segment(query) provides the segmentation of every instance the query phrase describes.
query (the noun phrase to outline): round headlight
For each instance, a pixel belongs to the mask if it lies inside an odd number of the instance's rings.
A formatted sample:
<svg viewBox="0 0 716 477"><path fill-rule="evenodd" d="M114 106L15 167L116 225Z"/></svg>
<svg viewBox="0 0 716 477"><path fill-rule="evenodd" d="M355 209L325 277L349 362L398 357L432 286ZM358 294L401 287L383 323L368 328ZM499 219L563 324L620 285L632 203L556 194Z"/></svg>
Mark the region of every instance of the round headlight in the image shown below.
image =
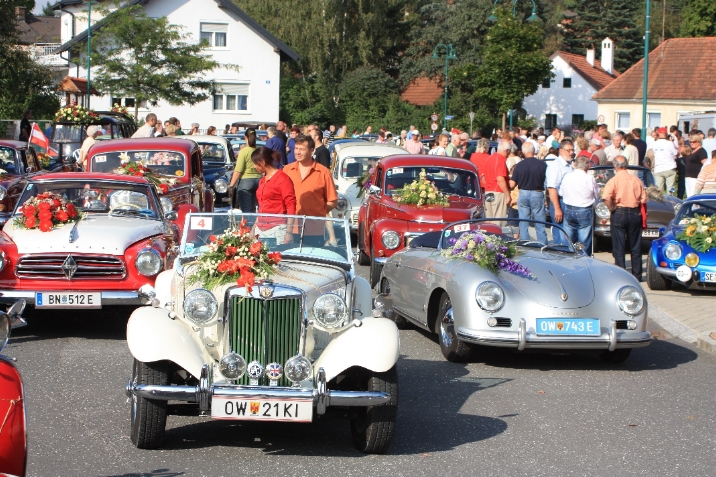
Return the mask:
<svg viewBox="0 0 716 477"><path fill-rule="evenodd" d="M316 299L313 306L313 313L317 323L324 328L332 329L339 328L344 325L348 314L347 306L344 300L338 295L329 293L323 295Z"/></svg>
<svg viewBox="0 0 716 477"><path fill-rule="evenodd" d="M161 199L160 197L160 203L164 213L168 213L173 211L174 206L171 200L172 199L170 199L166 197L162 197Z"/></svg>
<svg viewBox="0 0 716 477"><path fill-rule="evenodd" d="M7 190L4 186L0 185L0 200L2 200L6 198L7 194Z"/></svg>
<svg viewBox="0 0 716 477"><path fill-rule="evenodd" d="M598 217L603 218L607 218L611 215L610 214L608 207L604 204L605 203L600 201L597 205L595 209L595 212Z"/></svg>
<svg viewBox="0 0 716 477"><path fill-rule="evenodd" d="M617 298L618 305L622 312L629 315L634 315L640 313L643 308L644 302L644 298L642 292L633 286L625 286L618 291Z"/></svg>
<svg viewBox="0 0 716 477"><path fill-rule="evenodd" d="M159 253L153 249L143 249L138 254L135 260L135 265L138 272L145 276L154 276L162 270L162 259Z"/></svg>
<svg viewBox="0 0 716 477"><path fill-rule="evenodd" d="M493 312L498 310L504 305L504 292L498 284L490 281L486 281L479 285L476 291L475 297L478 304L484 311Z"/></svg>
<svg viewBox="0 0 716 477"><path fill-rule="evenodd" d="M221 374L228 379L237 379L243 376L246 370L246 363L243 357L236 353L232 352L222 357L219 363L219 369Z"/></svg>
<svg viewBox="0 0 716 477"><path fill-rule="evenodd" d="M382 234L381 240L383 244L386 248L391 250L395 249L399 246L400 242L400 237L398 233L394 231L387 231Z"/></svg>
<svg viewBox="0 0 716 477"><path fill-rule="evenodd" d="M216 315L218 308L218 303L212 293L205 289L195 289L187 294L184 301L184 314L189 320L196 324L203 324L208 322Z"/></svg>
<svg viewBox="0 0 716 477"><path fill-rule="evenodd" d="M696 267L699 263L700 260L698 255L696 253L690 252L685 257L685 264L690 267Z"/></svg>
<svg viewBox="0 0 716 477"><path fill-rule="evenodd" d="M226 193L228 190L228 184L226 180L222 178L218 178L214 183L214 188L217 193Z"/></svg>
<svg viewBox="0 0 716 477"><path fill-rule="evenodd" d="M682 254L682 248L678 243L674 242L670 242L664 249L664 254L668 260L676 260L680 258Z"/></svg>
<svg viewBox="0 0 716 477"><path fill-rule="evenodd" d="M349 202L347 198L343 195L342 194L338 194L337 204L336 206L336 210L340 211L344 211L348 208Z"/></svg>
<svg viewBox="0 0 716 477"><path fill-rule="evenodd" d="M299 383L304 381L312 376L312 366L309 360L302 356L298 355L289 359L284 366L284 373L287 379L293 383Z"/></svg>

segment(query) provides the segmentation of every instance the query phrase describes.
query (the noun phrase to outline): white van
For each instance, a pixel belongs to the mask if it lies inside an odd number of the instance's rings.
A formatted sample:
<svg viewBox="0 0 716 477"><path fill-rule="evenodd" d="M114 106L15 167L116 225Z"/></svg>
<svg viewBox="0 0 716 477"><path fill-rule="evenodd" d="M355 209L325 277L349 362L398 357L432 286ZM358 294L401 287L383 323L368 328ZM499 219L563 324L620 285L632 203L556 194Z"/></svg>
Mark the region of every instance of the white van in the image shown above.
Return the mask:
<svg viewBox="0 0 716 477"><path fill-rule="evenodd" d="M707 113L682 115L679 119L678 124L679 130L686 134L692 129L698 129L707 134L707 131L711 128L716 128L716 112L705 112Z"/></svg>

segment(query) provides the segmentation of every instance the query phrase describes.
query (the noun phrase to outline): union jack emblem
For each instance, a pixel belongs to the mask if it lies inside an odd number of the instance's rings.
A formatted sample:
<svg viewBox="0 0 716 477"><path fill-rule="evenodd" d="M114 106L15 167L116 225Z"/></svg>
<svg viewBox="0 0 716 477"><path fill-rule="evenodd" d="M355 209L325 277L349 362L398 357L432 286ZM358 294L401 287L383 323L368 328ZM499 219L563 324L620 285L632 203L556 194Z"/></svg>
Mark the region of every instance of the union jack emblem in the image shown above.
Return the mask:
<svg viewBox="0 0 716 477"><path fill-rule="evenodd" d="M282 370L282 366L278 363L271 363L266 366L265 373L268 379L273 380L278 380L283 376Z"/></svg>

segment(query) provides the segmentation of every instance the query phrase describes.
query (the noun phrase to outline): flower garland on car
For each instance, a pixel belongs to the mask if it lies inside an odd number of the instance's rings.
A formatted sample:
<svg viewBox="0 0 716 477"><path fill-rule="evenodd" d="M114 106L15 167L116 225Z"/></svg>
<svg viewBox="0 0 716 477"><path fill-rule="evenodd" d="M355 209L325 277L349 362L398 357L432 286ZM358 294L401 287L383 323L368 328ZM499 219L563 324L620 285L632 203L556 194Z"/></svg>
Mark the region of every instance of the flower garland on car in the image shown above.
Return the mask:
<svg viewBox="0 0 716 477"><path fill-rule="evenodd" d="M165 194L169 192L169 185L172 185L176 182L172 179L164 179L150 170L140 162L130 161L127 155L124 153L120 155L121 161L120 167L114 170L114 173L139 177L143 177L153 185L159 194Z"/></svg>
<svg viewBox="0 0 716 477"><path fill-rule="evenodd" d="M358 198L362 197L367 190L371 187L372 183L371 176L374 169L370 169L370 170L361 174L356 180L355 185L357 186L358 192L356 196Z"/></svg>
<svg viewBox="0 0 716 477"><path fill-rule="evenodd" d="M48 154L39 152L38 154L37 152L37 157L40 163L40 165L43 169L47 170L49 168L51 161L52 163L52 158Z"/></svg>
<svg viewBox="0 0 716 477"><path fill-rule="evenodd" d="M65 224L79 221L85 215L71 203L58 194L47 192L28 199L22 206L22 216L15 218L14 222L15 226L25 229L34 229L38 228L43 232L50 232L53 228L62 226Z"/></svg>
<svg viewBox="0 0 716 477"><path fill-rule="evenodd" d="M712 248L716 247L716 218L713 216L709 216L694 214L694 218L690 219L689 224L686 229L678 233L676 239L685 241L690 247L699 252L707 252Z"/></svg>
<svg viewBox="0 0 716 477"><path fill-rule="evenodd" d="M459 238L453 237L449 238L448 242L451 246L442 250L440 254L451 259L463 259L474 263L496 274L502 270L529 278L534 278L529 269L511 259L517 255L516 246L503 240L495 235L489 235L477 232L465 232Z"/></svg>
<svg viewBox="0 0 716 477"><path fill-rule="evenodd" d="M418 180L413 181L411 184L405 184L403 188L398 190L394 193L393 198L396 202L407 205L414 205L421 206L426 205L449 206L448 195L440 192L433 182L426 179L426 174L425 169L421 169Z"/></svg>
<svg viewBox="0 0 716 477"><path fill-rule="evenodd" d="M111 109L112 112L119 113L129 117L132 118L134 117L129 111L127 107L116 103L114 103Z"/></svg>
<svg viewBox="0 0 716 477"><path fill-rule="evenodd" d="M245 287L247 292L251 292L256 282L256 278L265 279L274 274L282 255L278 252L270 252L268 246L259 241L257 237L251 235L251 229L246 226L246 221L242 220L237 230L230 230L223 234L210 236L209 251L199 257L197 270L189 277L189 284L199 284L210 291L216 287L234 282L240 287Z"/></svg>
<svg viewBox="0 0 716 477"><path fill-rule="evenodd" d="M88 124L99 117L97 113L82 106L76 105L72 105L60 109L55 115L55 121L57 122L66 121L78 124Z"/></svg>

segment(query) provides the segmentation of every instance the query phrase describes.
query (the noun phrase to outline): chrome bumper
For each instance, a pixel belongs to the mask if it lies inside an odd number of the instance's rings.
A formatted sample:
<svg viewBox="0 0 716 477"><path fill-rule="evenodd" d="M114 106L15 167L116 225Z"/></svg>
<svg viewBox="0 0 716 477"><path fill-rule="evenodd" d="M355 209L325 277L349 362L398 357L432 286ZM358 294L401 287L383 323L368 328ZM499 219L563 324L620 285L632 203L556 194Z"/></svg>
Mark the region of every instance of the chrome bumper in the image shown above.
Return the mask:
<svg viewBox="0 0 716 477"><path fill-rule="evenodd" d="M386 264L388 258L386 257L376 257L372 260L376 263L381 265L385 265L385 262Z"/></svg>
<svg viewBox="0 0 716 477"><path fill-rule="evenodd" d="M474 330L463 327L458 328L457 335L460 340L470 343L491 346L516 348L520 350L531 348L552 349L605 349L610 351L621 348L634 348L647 346L653 339L649 331L642 332L622 331L616 329L616 321L612 320L609 331L598 336L542 336L535 333L527 332L525 320L521 318L518 331L496 330Z"/></svg>
<svg viewBox="0 0 716 477"><path fill-rule="evenodd" d="M143 286L139 291L100 291L101 295L101 306L127 305L145 305L150 303L155 297L153 287L149 286L146 290ZM0 301L23 299L30 305L35 305L35 298L37 291L13 290L0 290ZM80 290L79 293L88 293L94 291L84 290ZM62 309L56 307L52 309Z"/></svg>
<svg viewBox="0 0 716 477"><path fill-rule="evenodd" d="M126 386L125 393L127 397L140 396L147 399L197 402L201 410L206 411L210 410L211 396L218 396L244 400L255 399L311 399L318 415L324 414L328 406L344 407L353 406L365 407L378 405L388 402L391 396L386 393L374 391L331 391L327 390L325 371L320 367L316 377L316 389L258 386L224 385L209 385L208 376L208 365L204 365L201 372L200 383L196 386L150 385L136 383L130 379Z"/></svg>
<svg viewBox="0 0 716 477"><path fill-rule="evenodd" d="M675 278L677 274L676 270L664 267L655 267L658 273L666 276L673 277Z"/></svg>

